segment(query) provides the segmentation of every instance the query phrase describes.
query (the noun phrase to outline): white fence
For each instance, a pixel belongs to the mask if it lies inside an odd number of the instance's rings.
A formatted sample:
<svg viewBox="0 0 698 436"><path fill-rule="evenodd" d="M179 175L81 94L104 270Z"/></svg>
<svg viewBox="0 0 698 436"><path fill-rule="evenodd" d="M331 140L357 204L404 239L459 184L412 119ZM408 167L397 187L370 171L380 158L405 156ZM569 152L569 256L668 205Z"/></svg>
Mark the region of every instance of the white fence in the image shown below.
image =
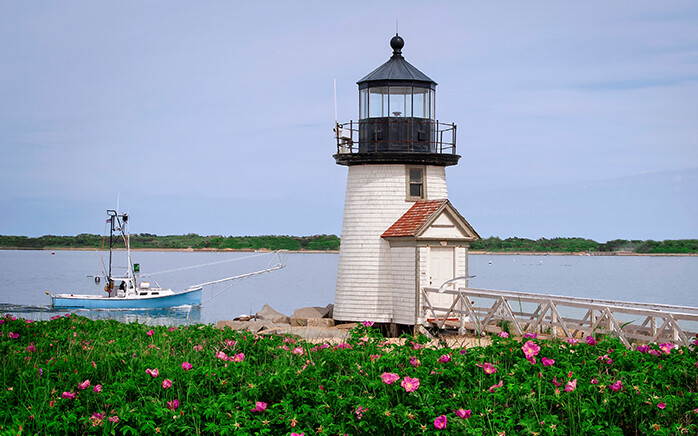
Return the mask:
<svg viewBox="0 0 698 436"><path fill-rule="evenodd" d="M688 346L698 330L698 308L681 306L581 298L509 291L502 291L468 288L449 290L439 293L437 288L424 288L421 293L421 316L418 323L444 328L458 328L460 334L470 330L478 334L486 332L496 333L507 327L513 334L522 335L528 332L560 337L581 339L587 336L605 335L616 336L629 348L631 341L640 343L667 342ZM438 306L431 302L443 301L446 295L452 296L446 300L452 301L451 307Z"/></svg>

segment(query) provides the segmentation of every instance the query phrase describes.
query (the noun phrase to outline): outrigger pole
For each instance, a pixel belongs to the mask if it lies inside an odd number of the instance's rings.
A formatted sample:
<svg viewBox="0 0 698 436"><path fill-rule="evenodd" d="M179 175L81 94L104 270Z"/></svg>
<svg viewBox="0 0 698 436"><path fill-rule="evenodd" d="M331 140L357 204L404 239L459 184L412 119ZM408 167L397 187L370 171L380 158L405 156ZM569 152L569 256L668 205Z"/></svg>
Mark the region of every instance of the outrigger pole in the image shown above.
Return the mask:
<svg viewBox="0 0 698 436"><path fill-rule="evenodd" d="M269 263L266 268L258 271L243 274L235 276L190 286L186 289L189 290L199 288L204 286L217 284L230 281L235 281L228 288L237 282L246 278L271 272L284 268L286 264L287 251L283 250L275 251L275 255ZM227 289L226 287L216 294L212 296L202 304L211 300ZM275 259L279 260L274 264Z"/></svg>

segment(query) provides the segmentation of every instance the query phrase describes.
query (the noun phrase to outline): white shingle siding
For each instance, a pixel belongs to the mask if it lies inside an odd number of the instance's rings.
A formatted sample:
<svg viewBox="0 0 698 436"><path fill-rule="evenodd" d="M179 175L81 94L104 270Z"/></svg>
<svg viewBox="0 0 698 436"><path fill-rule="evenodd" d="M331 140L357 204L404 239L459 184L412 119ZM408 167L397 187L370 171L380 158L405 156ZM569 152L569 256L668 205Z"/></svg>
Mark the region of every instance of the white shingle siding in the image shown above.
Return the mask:
<svg viewBox="0 0 698 436"><path fill-rule="evenodd" d="M335 299L334 318L343 321L370 321L414 324L415 272L415 248L390 248L389 243L380 236L415 203L407 200L406 165L386 165L356 165L348 167L348 173ZM448 198L444 167L426 166L426 200Z"/></svg>

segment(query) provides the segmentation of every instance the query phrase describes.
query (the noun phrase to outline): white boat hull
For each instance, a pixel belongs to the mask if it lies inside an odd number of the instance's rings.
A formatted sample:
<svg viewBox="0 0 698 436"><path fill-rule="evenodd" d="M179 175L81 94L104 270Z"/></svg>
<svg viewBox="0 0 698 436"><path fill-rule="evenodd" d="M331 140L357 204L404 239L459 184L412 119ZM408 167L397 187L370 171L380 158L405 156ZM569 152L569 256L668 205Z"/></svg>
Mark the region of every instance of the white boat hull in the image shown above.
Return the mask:
<svg viewBox="0 0 698 436"><path fill-rule="evenodd" d="M96 295L62 294L51 295L52 305L55 308L103 309L151 309L166 308L189 305L196 306L201 305L202 295L202 287L191 289L178 293L170 293L163 295L153 295L143 296L131 295L123 297L112 296L112 297Z"/></svg>

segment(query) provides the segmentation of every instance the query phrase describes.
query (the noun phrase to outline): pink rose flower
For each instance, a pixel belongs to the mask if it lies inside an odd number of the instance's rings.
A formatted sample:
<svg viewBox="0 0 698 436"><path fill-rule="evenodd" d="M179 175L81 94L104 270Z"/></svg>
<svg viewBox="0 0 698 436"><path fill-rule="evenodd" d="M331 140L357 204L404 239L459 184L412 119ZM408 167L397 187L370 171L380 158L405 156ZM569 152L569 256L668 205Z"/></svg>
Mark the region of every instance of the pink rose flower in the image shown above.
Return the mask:
<svg viewBox="0 0 698 436"><path fill-rule="evenodd" d="M254 409L251 409L252 412L264 412L267 408L267 403L257 401Z"/></svg>
<svg viewBox="0 0 698 436"><path fill-rule="evenodd" d="M618 380L610 385L609 388L614 391L618 391L622 389L623 387L622 381Z"/></svg>
<svg viewBox="0 0 698 436"><path fill-rule="evenodd" d="M65 399L75 399L76 395L74 392L70 391L64 391L62 394L62 398Z"/></svg>
<svg viewBox="0 0 698 436"><path fill-rule="evenodd" d="M493 374L497 372L498 371L496 367L492 364L487 362L483 364L483 371L487 374Z"/></svg>
<svg viewBox="0 0 698 436"><path fill-rule="evenodd" d="M108 421L115 424L119 422L119 417L116 415L115 415L108 418Z"/></svg>
<svg viewBox="0 0 698 436"><path fill-rule="evenodd" d="M539 345L534 342L529 340L522 347L522 351L524 352L526 359L530 359L538 354L540 350L541 349Z"/></svg>
<svg viewBox="0 0 698 436"><path fill-rule="evenodd" d="M99 384L94 386L93 391L96 393L100 393L102 391L102 387L101 384Z"/></svg>
<svg viewBox="0 0 698 436"><path fill-rule="evenodd" d="M496 391L495 390L502 387L503 385L503 380L500 380L500 382L496 384L491 386L488 390L488 391L492 393Z"/></svg>
<svg viewBox="0 0 698 436"><path fill-rule="evenodd" d="M659 344L660 349L666 354L670 354L672 349L674 348L674 344L668 343L661 343L663 344Z"/></svg>
<svg viewBox="0 0 698 436"><path fill-rule="evenodd" d="M456 414L459 418L464 419L465 419L470 417L473 411L469 410L460 409L456 411Z"/></svg>
<svg viewBox="0 0 698 436"><path fill-rule="evenodd" d="M149 369L149 368L144 372L154 378L157 378L159 375L159 371L156 367L156 369Z"/></svg>
<svg viewBox="0 0 698 436"><path fill-rule="evenodd" d="M405 390L407 392L413 392L417 390L419 388L420 384L419 379L417 378L404 377L403 382L402 380L401 385Z"/></svg>
<svg viewBox="0 0 698 436"><path fill-rule="evenodd" d="M438 359L438 363L446 363L450 361L451 361L451 356L448 354L447 354L440 356L440 358Z"/></svg>
<svg viewBox="0 0 698 436"><path fill-rule="evenodd" d="M245 357L244 353L238 353L233 356L231 356L230 360L236 362L241 362L243 361Z"/></svg>
<svg viewBox="0 0 698 436"><path fill-rule="evenodd" d="M434 419L434 427L437 429L445 429L447 426L447 418L444 414Z"/></svg>
<svg viewBox="0 0 698 436"><path fill-rule="evenodd" d="M147 333L148 336L153 336L154 332L155 331L151 329L151 331L150 329Z"/></svg>
<svg viewBox="0 0 698 436"><path fill-rule="evenodd" d="M400 379L399 375L395 373L390 373L384 372L381 376L382 382L389 385L395 382Z"/></svg>
<svg viewBox="0 0 698 436"><path fill-rule="evenodd" d="M574 380L567 382L566 386L565 384L564 392L570 392L575 390L576 388L577 383L577 379L574 379Z"/></svg>
<svg viewBox="0 0 698 436"><path fill-rule="evenodd" d="M660 409L664 409L666 408L666 404L662 402L659 402L657 405L658 408Z"/></svg>
<svg viewBox="0 0 698 436"><path fill-rule="evenodd" d="M184 370L187 371L191 369L192 369L193 365L186 361L181 364L183 365L181 365Z"/></svg>
<svg viewBox="0 0 698 436"><path fill-rule="evenodd" d="M592 337L591 336L587 336L586 339L586 343L591 346L593 346L597 345L598 342Z"/></svg>
<svg viewBox="0 0 698 436"><path fill-rule="evenodd" d="M89 417L89 421L92 425L92 427L99 426L101 426L105 415L102 413L94 413L90 419Z"/></svg>
<svg viewBox="0 0 698 436"><path fill-rule="evenodd" d="M555 360L544 357L540 359L542 360L541 361L543 365L544 366L553 366L555 362Z"/></svg>
<svg viewBox="0 0 698 436"><path fill-rule="evenodd" d="M218 351L215 355L216 358L223 360L228 360L228 358L227 354L222 351Z"/></svg>
<svg viewBox="0 0 698 436"><path fill-rule="evenodd" d="M508 338L509 337L509 333L508 333L504 331L503 331L499 333L499 336L504 338Z"/></svg>
<svg viewBox="0 0 698 436"><path fill-rule="evenodd" d="M164 379L162 383L162 387L163 389L167 389L171 387L172 385L172 381L169 379Z"/></svg>
<svg viewBox="0 0 698 436"><path fill-rule="evenodd" d="M175 410L179 407L180 403L179 403L178 399L174 399L174 400L167 402L167 408L174 411Z"/></svg>
<svg viewBox="0 0 698 436"><path fill-rule="evenodd" d="M373 321L365 321L361 324L363 324L363 326L369 328L367 327L371 327L375 324L374 323Z"/></svg>
<svg viewBox="0 0 698 436"><path fill-rule="evenodd" d="M82 390L84 390L88 387L90 386L90 380L88 379L81 383L78 383L78 388Z"/></svg>

